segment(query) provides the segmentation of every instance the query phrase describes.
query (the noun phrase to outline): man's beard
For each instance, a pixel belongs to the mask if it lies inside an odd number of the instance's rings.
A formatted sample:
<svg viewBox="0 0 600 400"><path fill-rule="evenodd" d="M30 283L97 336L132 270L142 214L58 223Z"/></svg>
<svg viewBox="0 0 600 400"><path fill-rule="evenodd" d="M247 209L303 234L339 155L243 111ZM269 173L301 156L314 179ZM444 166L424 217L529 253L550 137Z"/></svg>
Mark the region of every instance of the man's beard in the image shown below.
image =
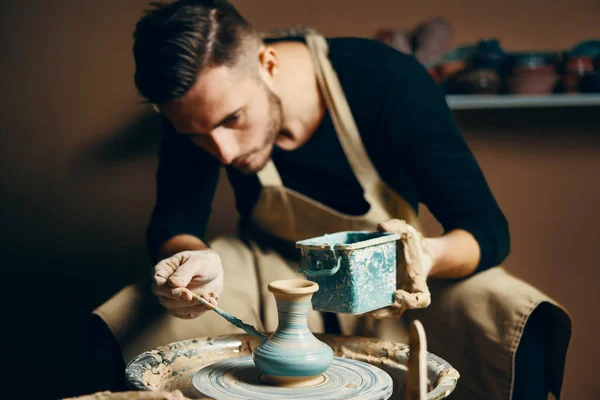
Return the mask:
<svg viewBox="0 0 600 400"><path fill-rule="evenodd" d="M263 83L268 98L269 108L269 123L267 127L267 133L262 146L248 154L242 156L242 158L249 157L260 157L259 160L245 167L240 168L240 171L246 174L256 173L264 168L271 158L275 141L281 133L283 117L282 105L280 98L265 85Z"/></svg>

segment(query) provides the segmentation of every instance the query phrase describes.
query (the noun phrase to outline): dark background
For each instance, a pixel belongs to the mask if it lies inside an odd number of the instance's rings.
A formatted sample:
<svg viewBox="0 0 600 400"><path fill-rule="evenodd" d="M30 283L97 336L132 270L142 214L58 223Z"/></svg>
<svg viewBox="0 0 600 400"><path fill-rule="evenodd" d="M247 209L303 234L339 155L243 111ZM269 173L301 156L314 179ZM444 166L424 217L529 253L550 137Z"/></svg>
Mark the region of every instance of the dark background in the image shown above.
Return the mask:
<svg viewBox="0 0 600 400"><path fill-rule="evenodd" d="M86 371L82 366L82 320L95 307L151 267L145 251L144 233L153 204L157 145L160 135L155 115L141 103L133 85L132 30L147 2L141 0L90 2L58 0L48 2L25 0L0 3L1 89L0 106L0 236L3 272L4 360L10 371L6 387L38 393L40 398L83 394ZM600 319L598 295L598 228L600 224L598 176L600 169L600 108L459 111L456 116L511 225L512 252L505 264L510 271L532 283L566 305L574 318L574 330L567 361L563 398L600 399L600 386L594 372L600 352L597 342ZM381 27L410 27L437 14L448 18L455 28L455 44L471 43L481 38L497 37L507 50L560 50L599 34L600 2L594 0L526 1L518 0L433 2L368 1L246 0L233 2L261 31L307 23L325 34L371 37ZM223 180L217 195L215 212L211 220L210 236L232 231L236 221L229 185ZM426 217L430 233L438 228L431 217Z"/></svg>

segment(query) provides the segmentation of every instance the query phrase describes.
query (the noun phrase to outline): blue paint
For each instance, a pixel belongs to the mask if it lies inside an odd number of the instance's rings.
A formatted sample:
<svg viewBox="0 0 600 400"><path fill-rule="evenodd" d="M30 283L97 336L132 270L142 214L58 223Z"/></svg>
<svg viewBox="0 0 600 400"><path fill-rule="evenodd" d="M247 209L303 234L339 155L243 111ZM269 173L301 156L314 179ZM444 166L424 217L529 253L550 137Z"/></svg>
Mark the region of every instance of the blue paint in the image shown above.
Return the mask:
<svg viewBox="0 0 600 400"><path fill-rule="evenodd" d="M253 326L244 322L238 318L220 309L218 311L215 307L216 312L228 321L237 327L244 330L245 332L258 338L262 341L266 340L267 336L260 332Z"/></svg>
<svg viewBox="0 0 600 400"><path fill-rule="evenodd" d="M317 283L320 289L312 298L312 305L315 310L339 313L360 314L391 305L394 301L394 294L397 288L396 263L396 241L401 238L399 234L361 231L350 231L326 235L297 242L296 246L303 252L299 272L306 274L309 280Z"/></svg>
<svg viewBox="0 0 600 400"><path fill-rule="evenodd" d="M247 333L253 336L257 337L263 341L267 339L267 336L260 332L253 326L244 322L238 318L227 312L213 305L209 302L203 298L198 295L194 295L194 297L210 309L211 309L221 316L229 322L239 328L243 330Z"/></svg>
<svg viewBox="0 0 600 400"><path fill-rule="evenodd" d="M279 321L277 329L267 340L262 342L254 351L252 356L256 367L264 374L276 377L311 377L320 375L328 369L333 360L333 351L329 346L319 340L310 332L307 322L307 318L310 307L310 298L312 293L296 295L287 293L284 295L274 292L277 304ZM309 290L313 293L319 288L313 282ZM309 283L304 280L298 280L302 282Z"/></svg>

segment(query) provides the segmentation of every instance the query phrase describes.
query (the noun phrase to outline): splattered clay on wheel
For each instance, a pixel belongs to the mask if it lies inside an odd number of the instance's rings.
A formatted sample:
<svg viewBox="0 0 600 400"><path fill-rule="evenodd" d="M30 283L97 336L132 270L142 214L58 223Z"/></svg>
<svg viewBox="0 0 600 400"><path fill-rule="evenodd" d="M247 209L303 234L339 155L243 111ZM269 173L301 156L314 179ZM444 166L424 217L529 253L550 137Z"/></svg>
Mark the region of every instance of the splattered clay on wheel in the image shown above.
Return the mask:
<svg viewBox="0 0 600 400"><path fill-rule="evenodd" d="M260 381L261 372L255 367L252 357L246 356L222 361L207 366L195 373L192 379L193 387L205 395L217 399L313 399L317 398L334 400L352 398L364 400L388 399L392 396L393 384L391 377L384 371L372 365L360 361L339 357L335 357L329 369L323 374L325 378L322 383L307 387L293 388L278 387L265 384Z"/></svg>

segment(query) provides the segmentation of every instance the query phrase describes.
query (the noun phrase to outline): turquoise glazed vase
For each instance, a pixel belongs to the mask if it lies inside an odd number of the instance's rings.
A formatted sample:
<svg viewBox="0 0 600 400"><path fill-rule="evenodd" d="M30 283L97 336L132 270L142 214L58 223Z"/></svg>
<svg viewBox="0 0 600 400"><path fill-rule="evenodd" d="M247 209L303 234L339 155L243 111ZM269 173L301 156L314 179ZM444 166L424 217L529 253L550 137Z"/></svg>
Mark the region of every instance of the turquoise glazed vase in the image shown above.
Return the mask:
<svg viewBox="0 0 600 400"><path fill-rule="evenodd" d="M312 296L319 288L317 283L302 279L272 281L268 286L268 290L274 295L277 305L279 322L276 331L261 343L252 354L255 365L263 374L260 379L265 383L280 386L296 387L317 384L324 380L323 374L329 367L333 360L333 352L330 347L316 338L308 328L307 318Z"/></svg>

